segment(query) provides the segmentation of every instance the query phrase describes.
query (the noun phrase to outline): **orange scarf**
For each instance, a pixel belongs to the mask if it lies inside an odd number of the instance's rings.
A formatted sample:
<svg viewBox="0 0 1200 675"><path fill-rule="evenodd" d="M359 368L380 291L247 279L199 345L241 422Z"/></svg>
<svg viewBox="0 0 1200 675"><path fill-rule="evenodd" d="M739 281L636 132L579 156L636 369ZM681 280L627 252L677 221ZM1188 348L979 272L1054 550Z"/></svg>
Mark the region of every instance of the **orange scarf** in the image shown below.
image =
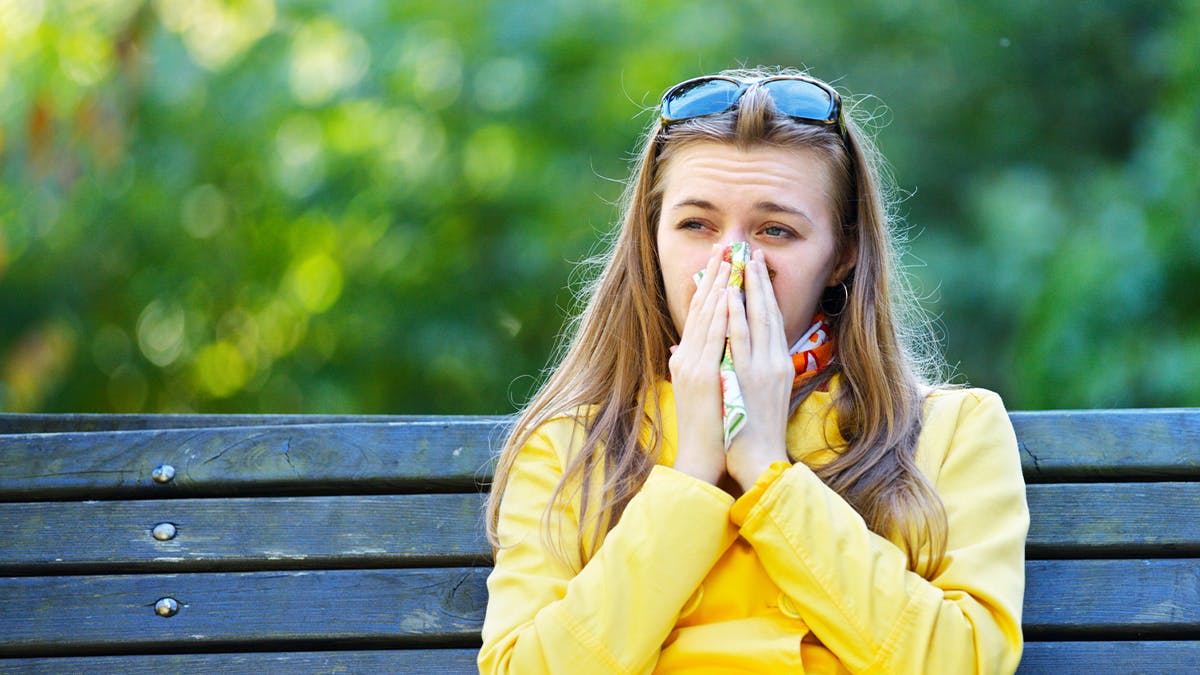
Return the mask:
<svg viewBox="0 0 1200 675"><path fill-rule="evenodd" d="M792 389L793 396L804 382L822 372L832 360L835 350L830 331L823 312L818 311L810 328L790 349L791 356L795 371Z"/></svg>

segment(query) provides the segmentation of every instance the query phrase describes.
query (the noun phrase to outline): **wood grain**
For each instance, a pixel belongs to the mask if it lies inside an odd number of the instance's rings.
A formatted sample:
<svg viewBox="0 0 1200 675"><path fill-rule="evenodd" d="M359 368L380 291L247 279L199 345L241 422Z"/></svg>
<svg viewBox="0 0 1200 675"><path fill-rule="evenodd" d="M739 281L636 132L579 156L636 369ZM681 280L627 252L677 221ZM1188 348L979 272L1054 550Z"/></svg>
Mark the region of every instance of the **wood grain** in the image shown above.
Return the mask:
<svg viewBox="0 0 1200 675"><path fill-rule="evenodd" d="M5 624L0 656L47 656L56 654L103 653L118 644L125 651L231 651L354 647L477 646L485 604L487 567L432 569L299 571L250 573L23 577L0 578L0 612ZM179 613L167 619L156 615L152 606L163 597L175 598L180 606Z"/></svg>
<svg viewBox="0 0 1200 675"><path fill-rule="evenodd" d="M95 498L145 498L169 494L176 496L231 496L246 488L277 493L362 493L386 491L426 492L468 489L490 479L492 456L505 437L507 419L492 417L424 418L393 422L350 422L307 424L305 419L290 418L295 425L0 435L0 500ZM1061 411L1012 413L1025 474L1029 483L1077 481L1200 480L1200 410ZM150 472L161 463L172 464L179 472L173 483L163 486L150 481Z"/></svg>
<svg viewBox="0 0 1200 675"><path fill-rule="evenodd" d="M335 642L344 646L466 646L476 644L486 602L486 568L445 568L441 569L297 571L252 573L28 577L0 577L0 615L7 618L0 656L41 656L110 650L115 643L128 650L193 651L202 648L218 651L257 651L255 644L312 649ZM1200 560L1158 560L1031 561L1024 610L1024 633L1029 640L1130 639L1180 639L1200 632ZM155 615L152 608L157 598L174 597L182 607L171 619Z"/></svg>
<svg viewBox="0 0 1200 675"><path fill-rule="evenodd" d="M0 506L0 575L168 571L307 569L472 565L488 563L492 554L483 534L481 494L461 494L352 496L8 503ZM175 527L175 538L161 542L151 535L155 525L168 522Z"/></svg>
<svg viewBox="0 0 1200 675"><path fill-rule="evenodd" d="M201 496L237 496L251 489L254 494L312 492L334 494L420 492L474 489L490 474L491 445L501 442L504 430L491 418L391 423L305 425L10 435L0 437L0 500L134 498ZM161 464L173 465L177 473L172 481L162 485L151 480L152 471Z"/></svg>
<svg viewBox="0 0 1200 675"><path fill-rule="evenodd" d="M1027 642L1021 663L1016 673L1029 674L1042 673L1091 675L1095 673L1181 673L1194 672L1200 662L1200 641L1188 640L1165 640L1161 641L1122 641L1100 642L1095 641Z"/></svg>
<svg viewBox="0 0 1200 675"><path fill-rule="evenodd" d="M17 673L33 675L71 673L120 673L124 675L159 675L163 673L220 673L224 675L259 675L266 673L391 673L398 675L431 675L477 673L476 649L447 649L361 650L192 654L167 654L54 658L32 658L0 659L0 673Z"/></svg>
<svg viewBox="0 0 1200 675"><path fill-rule="evenodd" d="M0 503L0 575L100 573L115 571L187 571L437 566L487 564L491 552L483 536L482 494L465 494L299 497ZM1030 485L1029 498L1032 520L1027 549L1030 558L1163 557L1195 556L1200 549L1200 483L1095 484ZM166 522L176 526L176 538L160 542L150 535L154 525Z"/></svg>

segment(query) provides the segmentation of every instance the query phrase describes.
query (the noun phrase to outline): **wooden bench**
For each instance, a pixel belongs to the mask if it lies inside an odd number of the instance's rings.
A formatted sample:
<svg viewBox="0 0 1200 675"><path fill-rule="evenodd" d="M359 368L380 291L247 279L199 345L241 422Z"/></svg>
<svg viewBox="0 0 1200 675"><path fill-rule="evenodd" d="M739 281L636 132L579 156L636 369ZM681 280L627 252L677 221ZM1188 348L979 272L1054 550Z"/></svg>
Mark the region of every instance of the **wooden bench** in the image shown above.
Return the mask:
<svg viewBox="0 0 1200 675"><path fill-rule="evenodd" d="M481 531L481 496L506 420L480 417L44 416L0 415L0 672L472 672L485 605L489 551ZM1200 667L1200 410L1015 413L1032 513L1024 626L1027 643L1022 672L1190 671Z"/></svg>

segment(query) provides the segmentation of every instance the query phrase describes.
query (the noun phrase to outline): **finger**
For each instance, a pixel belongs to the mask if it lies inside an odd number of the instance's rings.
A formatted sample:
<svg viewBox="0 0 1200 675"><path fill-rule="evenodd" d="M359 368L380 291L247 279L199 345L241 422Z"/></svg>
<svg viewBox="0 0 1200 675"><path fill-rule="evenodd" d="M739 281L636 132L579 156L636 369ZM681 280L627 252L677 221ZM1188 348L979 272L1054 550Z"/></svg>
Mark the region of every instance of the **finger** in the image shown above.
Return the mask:
<svg viewBox="0 0 1200 675"><path fill-rule="evenodd" d="M707 262L701 279L695 282L697 287L692 299L692 306L699 306L703 301L704 296L712 289L715 283L716 272L722 259L722 250L720 244L713 244L711 248L710 257Z"/></svg>
<svg viewBox="0 0 1200 675"><path fill-rule="evenodd" d="M747 321L746 309L741 299L734 294L730 294L728 304L728 334L733 358L736 363L747 363L752 353L750 330Z"/></svg>
<svg viewBox="0 0 1200 675"><path fill-rule="evenodd" d="M771 330L768 335L770 339L769 349L774 353L779 352L786 353L790 345L787 342L786 327L781 309L776 298L764 256L759 263L758 278L762 293L763 301L770 319Z"/></svg>
<svg viewBox="0 0 1200 675"><path fill-rule="evenodd" d="M719 363L725 349L728 320L728 313L727 308L728 298L731 294L727 288L721 288L718 294L719 309L712 318L701 355L702 362L715 364Z"/></svg>
<svg viewBox="0 0 1200 675"><path fill-rule="evenodd" d="M761 250L754 253L748 266L747 281L747 320L750 327L751 350L762 350L766 354L774 342L774 335L782 321L762 255Z"/></svg>
<svg viewBox="0 0 1200 675"><path fill-rule="evenodd" d="M710 329L719 304L722 300L724 291L728 281L729 269L728 263L721 262L712 276L712 285L701 299L700 305L690 312L685 322L684 333L681 339L681 346L695 342L699 342L698 348L706 343L706 335Z"/></svg>

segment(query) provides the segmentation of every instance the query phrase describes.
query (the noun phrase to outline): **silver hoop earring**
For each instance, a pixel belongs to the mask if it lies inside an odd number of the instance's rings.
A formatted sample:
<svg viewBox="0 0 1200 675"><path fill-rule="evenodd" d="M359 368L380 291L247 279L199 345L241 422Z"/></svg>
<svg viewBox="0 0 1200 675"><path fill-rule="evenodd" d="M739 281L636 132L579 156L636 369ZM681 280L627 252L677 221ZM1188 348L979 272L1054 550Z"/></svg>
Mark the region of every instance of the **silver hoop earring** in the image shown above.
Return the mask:
<svg viewBox="0 0 1200 675"><path fill-rule="evenodd" d="M828 318L835 318L844 312L849 302L849 291L846 283L843 280L839 285L843 292L840 300L835 297L836 294L827 290L820 303L820 308Z"/></svg>

